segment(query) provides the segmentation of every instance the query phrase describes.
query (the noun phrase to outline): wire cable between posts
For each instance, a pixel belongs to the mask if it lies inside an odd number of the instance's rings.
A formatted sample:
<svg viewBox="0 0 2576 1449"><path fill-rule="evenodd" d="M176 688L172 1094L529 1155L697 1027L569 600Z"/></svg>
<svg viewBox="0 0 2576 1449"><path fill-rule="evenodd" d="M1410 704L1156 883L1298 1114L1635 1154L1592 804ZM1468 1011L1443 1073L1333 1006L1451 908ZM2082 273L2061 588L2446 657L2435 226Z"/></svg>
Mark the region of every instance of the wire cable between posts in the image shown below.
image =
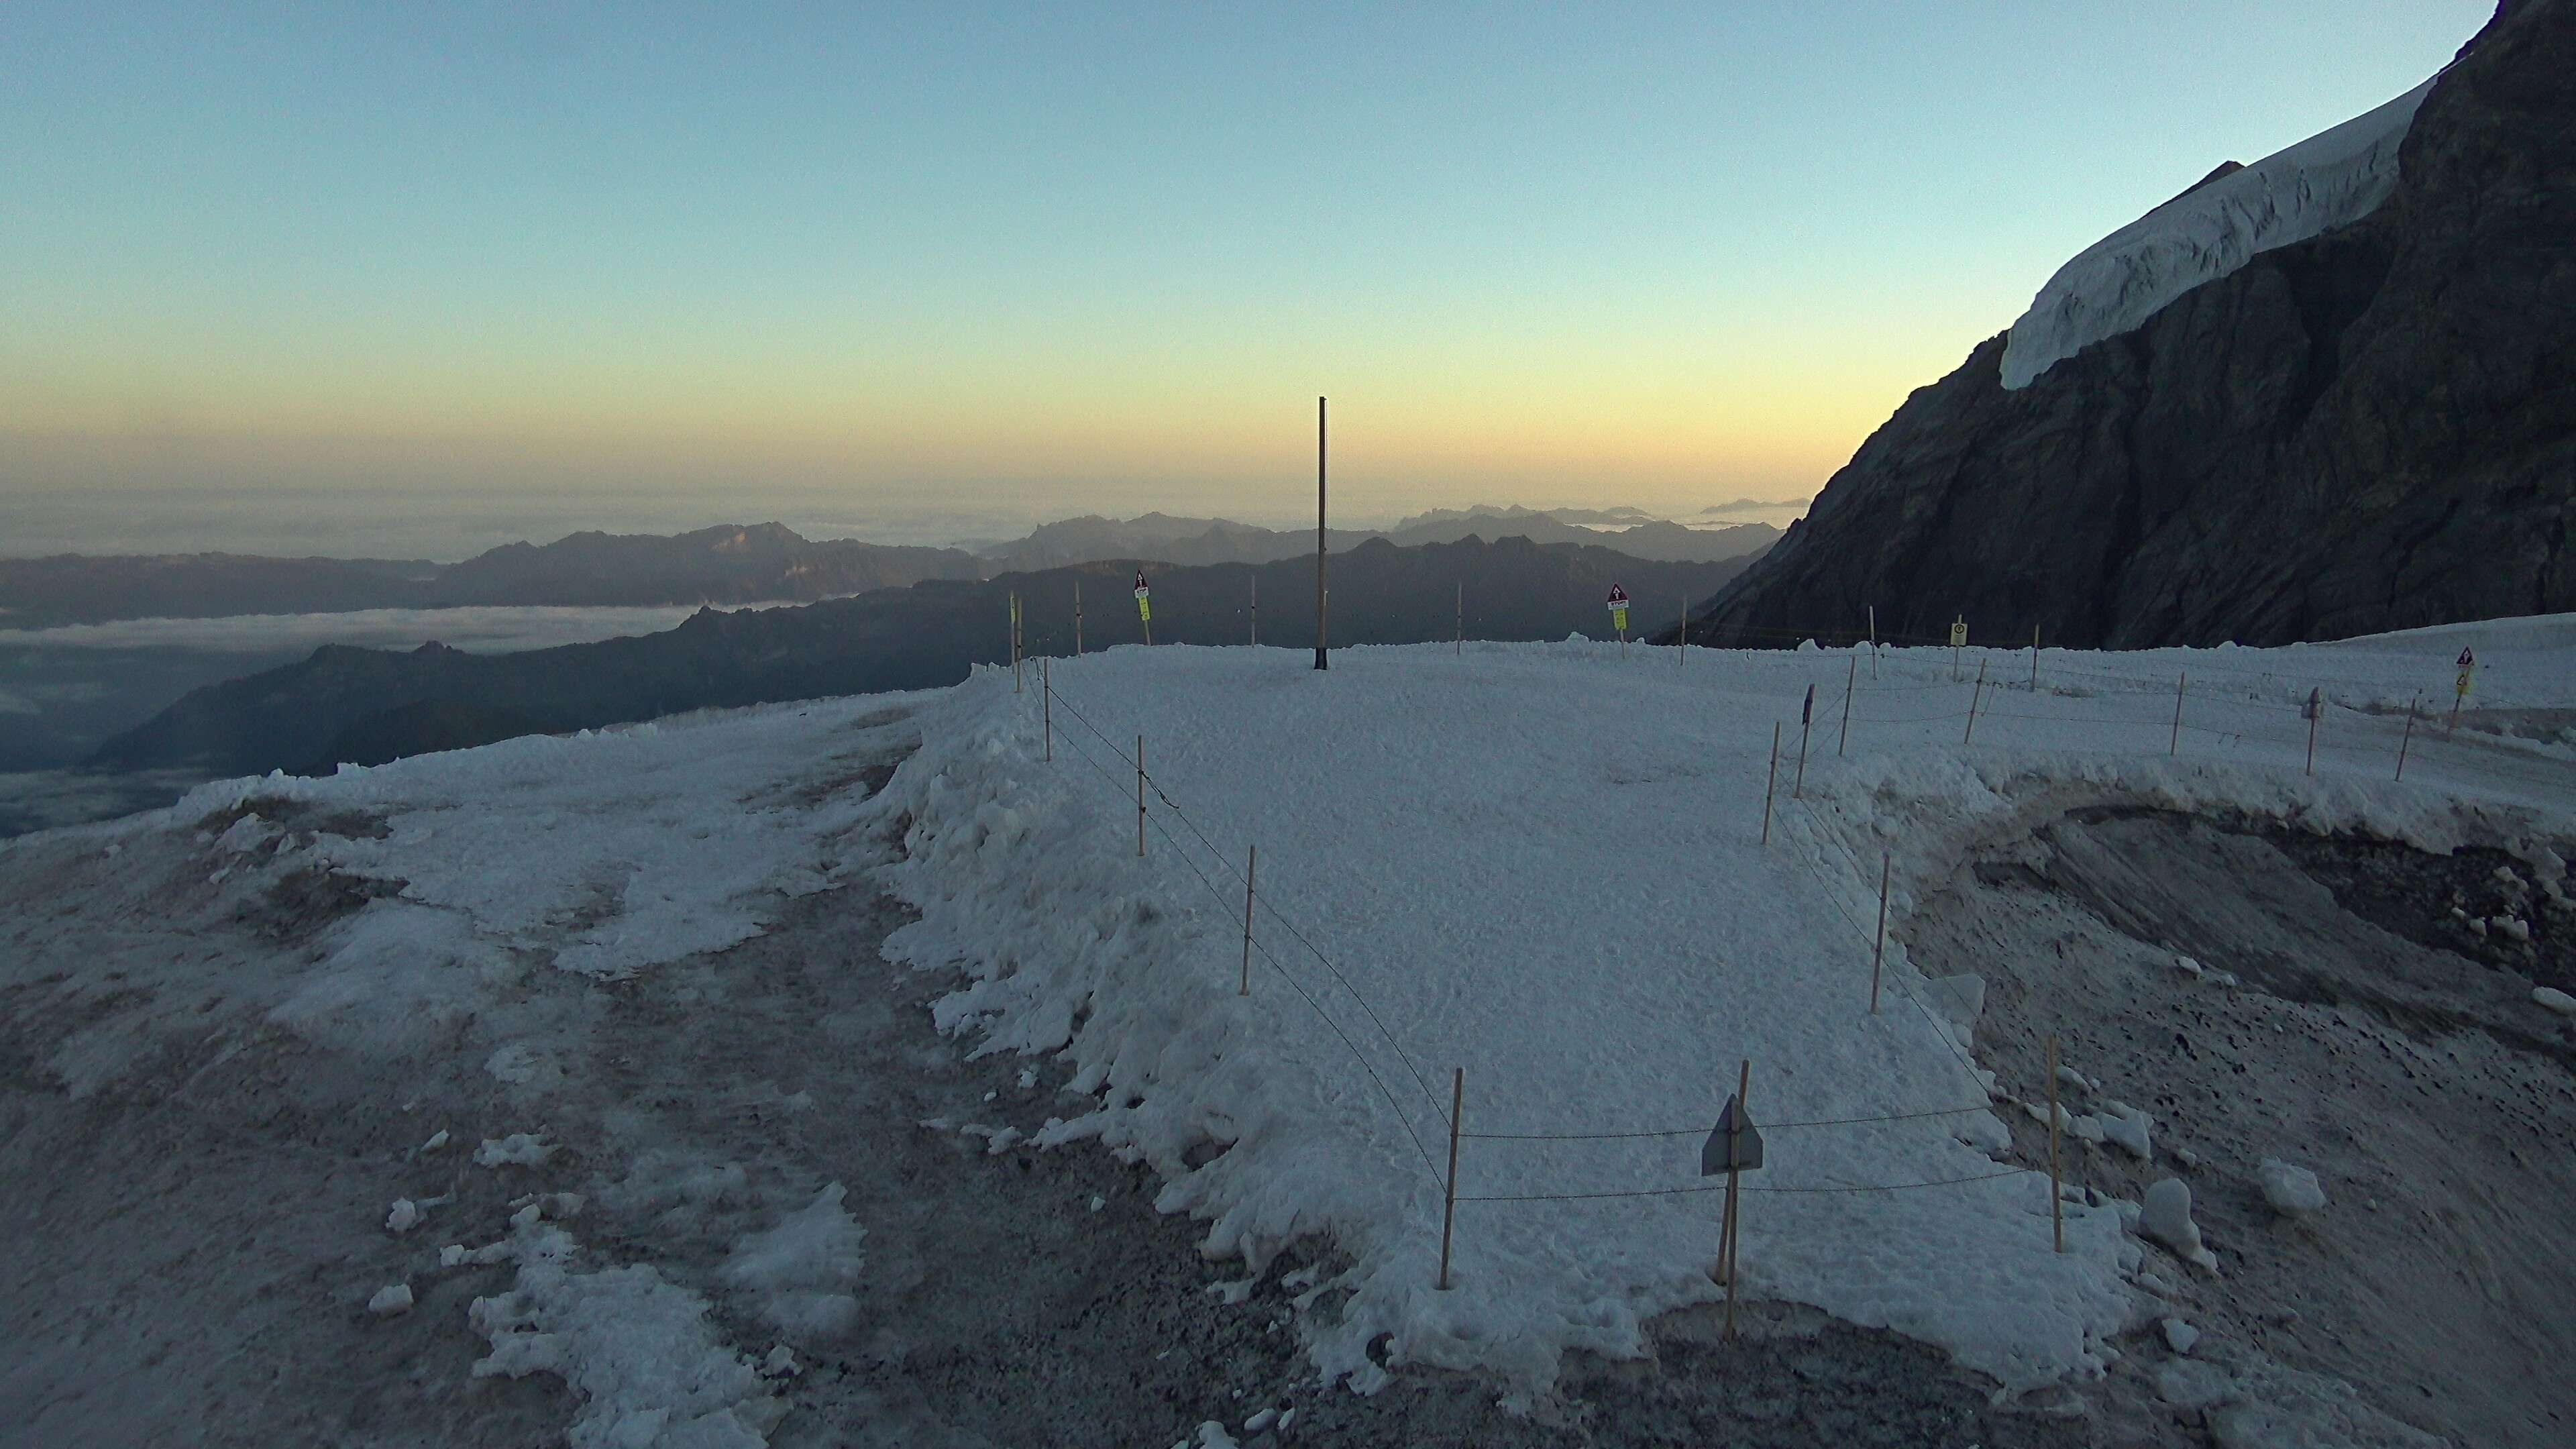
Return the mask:
<svg viewBox="0 0 2576 1449"><path fill-rule="evenodd" d="M1987 1173L1909 1183L1873 1185L1769 1186L1739 1185L1738 1191L1788 1195L1812 1195L1906 1191L1986 1181L2025 1175L2046 1175L2041 1169L2014 1167ZM1726 1191L1723 1182L1684 1187L1557 1194L1460 1195L1454 1200L1460 1203L1499 1203L1600 1200L1694 1195Z"/></svg>
<svg viewBox="0 0 2576 1449"><path fill-rule="evenodd" d="M1326 1012L1317 999L1276 959L1267 946L1256 938L1252 943L1255 951L1271 969L1297 993L1342 1042L1388 1103L1435 1181L1440 1178L1437 1166L1400 1103L1345 1029ZM1175 857L1188 867L1220 906L1230 910L1231 903L1181 845L1179 841L1158 818L1150 822L1172 847ZM1107 781L1114 790L1123 790L1122 780L1076 740L1068 736L1068 744ZM1351 994L1366 1008L1366 1003L1354 989ZM1447 1126L1446 1115L1440 1115L1442 1126Z"/></svg>
<svg viewBox="0 0 2576 1449"><path fill-rule="evenodd" d="M1444 1127L1448 1126L1447 1118L1417 1065L1368 1000L1330 958L1267 898L1258 898L1255 905L1295 938L1359 1005L1404 1066ZM1143 772L1148 787L1220 865L1240 883L1243 875L1148 772ZM1049 689L1052 697L1115 753L1116 746L1067 699Z"/></svg>

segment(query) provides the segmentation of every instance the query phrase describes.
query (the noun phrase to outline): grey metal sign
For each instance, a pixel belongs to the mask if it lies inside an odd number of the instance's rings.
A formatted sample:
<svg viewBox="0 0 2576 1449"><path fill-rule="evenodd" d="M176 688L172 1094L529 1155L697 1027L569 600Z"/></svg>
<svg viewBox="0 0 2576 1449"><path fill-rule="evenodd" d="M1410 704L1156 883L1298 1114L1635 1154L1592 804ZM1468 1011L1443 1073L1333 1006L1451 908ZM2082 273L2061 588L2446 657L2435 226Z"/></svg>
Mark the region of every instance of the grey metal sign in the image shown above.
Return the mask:
<svg viewBox="0 0 2576 1449"><path fill-rule="evenodd" d="M1732 1170L1743 1171L1758 1169L1763 1165L1763 1138L1735 1097L1730 1095L1712 1132L1704 1144L1701 1159L1702 1176L1712 1176Z"/></svg>

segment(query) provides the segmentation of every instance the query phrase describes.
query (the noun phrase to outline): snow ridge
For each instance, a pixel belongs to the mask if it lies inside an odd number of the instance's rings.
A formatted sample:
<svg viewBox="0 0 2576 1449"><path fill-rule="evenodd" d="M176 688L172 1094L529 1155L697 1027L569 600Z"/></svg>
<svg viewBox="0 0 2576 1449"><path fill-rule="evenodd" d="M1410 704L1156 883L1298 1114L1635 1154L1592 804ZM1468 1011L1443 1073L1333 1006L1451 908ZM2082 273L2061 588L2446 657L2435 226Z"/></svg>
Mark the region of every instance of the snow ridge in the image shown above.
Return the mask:
<svg viewBox="0 0 2576 1449"><path fill-rule="evenodd" d="M2183 293L2242 268L2254 255L2303 241L2359 220L2382 204L2397 184L2399 150L2418 108L2435 82L2428 81L2388 103L2167 202L2072 258L2051 277L2012 328L2000 370L2006 390L2024 388L2055 364L2094 343L2133 330Z"/></svg>

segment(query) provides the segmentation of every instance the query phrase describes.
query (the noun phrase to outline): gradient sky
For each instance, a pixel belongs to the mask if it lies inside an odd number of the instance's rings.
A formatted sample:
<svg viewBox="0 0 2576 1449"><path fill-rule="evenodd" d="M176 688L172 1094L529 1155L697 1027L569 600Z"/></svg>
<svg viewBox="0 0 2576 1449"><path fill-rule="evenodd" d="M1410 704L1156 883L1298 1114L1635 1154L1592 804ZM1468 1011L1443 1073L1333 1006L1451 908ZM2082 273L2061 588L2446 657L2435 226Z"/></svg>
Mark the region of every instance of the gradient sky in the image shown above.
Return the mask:
<svg viewBox="0 0 2576 1449"><path fill-rule="evenodd" d="M1900 401L2010 322L2060 261L2206 173L2296 141L2420 83L2486 19L2492 0L2268 0L2264 3L1838 3L1653 6L767 5L154 5L8 0L0 26L0 494L277 484L382 510L387 490L514 498L632 487L730 518L767 495L831 496L853 509L985 504L1048 513L1153 507L1289 518L1311 484L1312 398L1334 395L1337 475L1363 515L1478 499L1674 506L1809 494Z"/></svg>

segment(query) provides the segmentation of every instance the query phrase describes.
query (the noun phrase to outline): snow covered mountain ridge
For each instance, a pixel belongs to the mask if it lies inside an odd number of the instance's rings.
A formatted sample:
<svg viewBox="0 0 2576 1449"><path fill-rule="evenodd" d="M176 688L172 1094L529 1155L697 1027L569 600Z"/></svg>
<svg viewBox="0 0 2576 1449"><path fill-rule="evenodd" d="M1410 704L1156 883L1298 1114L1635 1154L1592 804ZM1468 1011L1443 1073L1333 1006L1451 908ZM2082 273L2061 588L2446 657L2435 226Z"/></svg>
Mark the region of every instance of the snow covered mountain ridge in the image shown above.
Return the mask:
<svg viewBox="0 0 2576 1449"><path fill-rule="evenodd" d="M2078 254L2055 272L2012 328L2002 363L2002 385L2009 390L2024 388L2058 362L2092 344L2132 330L2183 293L2240 269L2253 255L2306 240L2359 220L2384 202L2397 185L2399 149L2434 81L2430 79L2390 102L2174 198Z"/></svg>

